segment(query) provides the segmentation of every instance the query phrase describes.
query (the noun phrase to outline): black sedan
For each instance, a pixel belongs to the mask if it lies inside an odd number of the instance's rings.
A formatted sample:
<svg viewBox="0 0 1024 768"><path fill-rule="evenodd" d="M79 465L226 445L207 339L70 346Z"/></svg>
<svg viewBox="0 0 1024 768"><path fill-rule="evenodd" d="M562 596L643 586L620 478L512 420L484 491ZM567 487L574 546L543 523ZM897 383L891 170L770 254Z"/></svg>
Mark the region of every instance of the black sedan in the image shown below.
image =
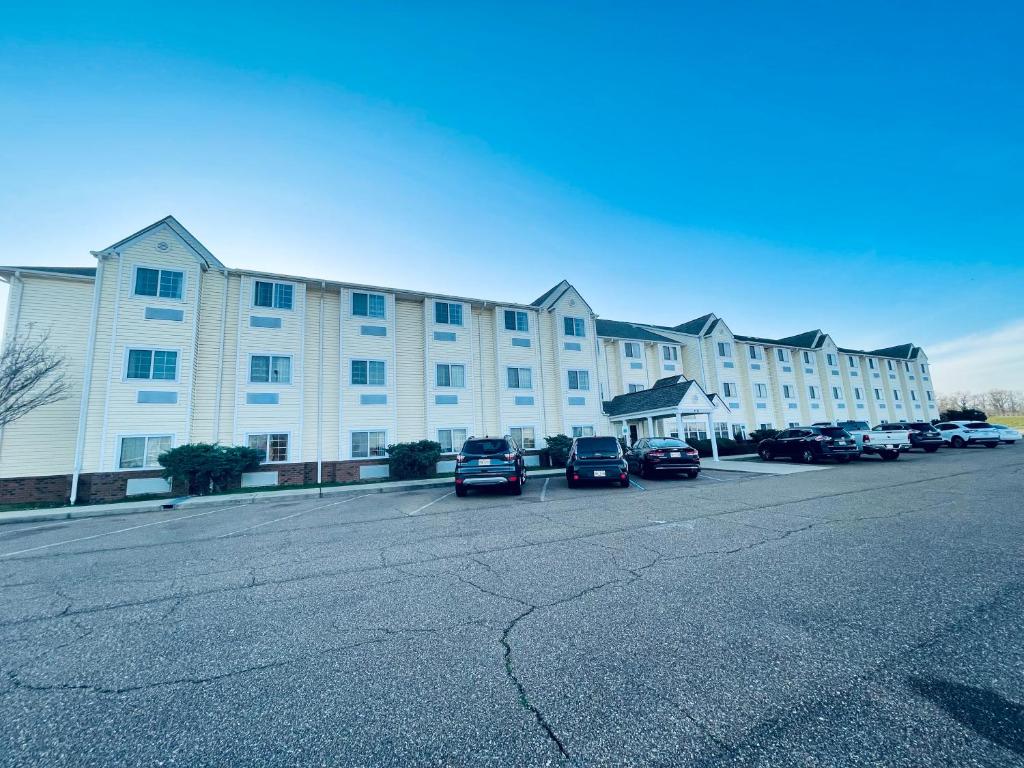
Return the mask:
<svg viewBox="0 0 1024 768"><path fill-rule="evenodd" d="M791 428L781 431L776 437L763 440L758 444L758 453L763 460L768 461L777 458L788 458L810 463L826 459L834 459L840 463L847 463L860 453L855 439L841 427L815 426Z"/></svg>
<svg viewBox="0 0 1024 768"><path fill-rule="evenodd" d="M931 424L927 422L898 422L896 423L884 423L877 426L873 429L879 431L902 430L909 430L911 448L906 450L911 450L918 447L929 453L935 453L943 444L942 434Z"/></svg>
<svg viewBox="0 0 1024 768"><path fill-rule="evenodd" d="M639 439L626 455L629 471L645 478L683 474L692 479L696 478L700 471L700 462L698 451L682 440L674 438L655 437Z"/></svg>

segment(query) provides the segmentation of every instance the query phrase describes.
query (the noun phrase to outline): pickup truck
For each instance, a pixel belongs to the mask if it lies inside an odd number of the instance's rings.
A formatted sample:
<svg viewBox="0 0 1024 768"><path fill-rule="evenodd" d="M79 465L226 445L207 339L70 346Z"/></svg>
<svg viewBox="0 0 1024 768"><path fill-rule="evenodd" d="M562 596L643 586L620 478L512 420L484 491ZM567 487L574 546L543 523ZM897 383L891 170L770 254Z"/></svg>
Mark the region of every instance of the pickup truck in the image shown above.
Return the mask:
<svg viewBox="0 0 1024 768"><path fill-rule="evenodd" d="M892 430L872 430L867 422L861 421L816 422L816 426L827 425L842 427L853 437L857 444L861 454L878 455L881 459L889 461L898 459L902 450L909 450L911 446L910 434L909 430L900 429Z"/></svg>

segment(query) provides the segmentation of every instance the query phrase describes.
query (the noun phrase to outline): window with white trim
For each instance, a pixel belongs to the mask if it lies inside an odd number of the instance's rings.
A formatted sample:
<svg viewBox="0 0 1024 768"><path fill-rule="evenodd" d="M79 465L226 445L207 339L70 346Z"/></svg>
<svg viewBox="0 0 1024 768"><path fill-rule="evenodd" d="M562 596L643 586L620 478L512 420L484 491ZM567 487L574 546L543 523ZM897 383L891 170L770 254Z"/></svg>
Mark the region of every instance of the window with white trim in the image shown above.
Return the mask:
<svg viewBox="0 0 1024 768"><path fill-rule="evenodd" d="M777 357L778 361L782 363L788 363L790 359L788 350L781 348L776 348Z"/></svg>
<svg viewBox="0 0 1024 768"><path fill-rule="evenodd" d="M747 431L745 424L732 424L733 438L741 441L746 440Z"/></svg>
<svg viewBox="0 0 1024 768"><path fill-rule="evenodd" d="M119 469L139 469L159 467L158 457L173 447L173 436L169 435L124 436L121 440L119 459Z"/></svg>
<svg viewBox="0 0 1024 768"><path fill-rule="evenodd" d="M926 397L928 401L932 401L933 399L933 395L932 391L926 391Z"/></svg>
<svg viewBox="0 0 1024 768"><path fill-rule="evenodd" d="M586 437L591 437L595 435L594 427L590 425L575 425L571 427L573 438Z"/></svg>
<svg viewBox="0 0 1024 768"><path fill-rule="evenodd" d="M788 422L788 427L791 428L798 427L800 426L800 422Z"/></svg>
<svg viewBox="0 0 1024 768"><path fill-rule="evenodd" d="M808 386L809 399L813 400L817 400L819 395L817 387L813 386Z"/></svg>
<svg viewBox="0 0 1024 768"><path fill-rule="evenodd" d="M768 395L767 385L763 383L754 383L754 393L756 398L761 399L766 399Z"/></svg>
<svg viewBox="0 0 1024 768"><path fill-rule="evenodd" d="M730 382L722 382L723 396L725 397L732 398L737 396L737 384Z"/></svg>
<svg viewBox="0 0 1024 768"><path fill-rule="evenodd" d="M729 429L729 424L726 422L714 422L714 432L717 438L728 439L730 434Z"/></svg>
<svg viewBox="0 0 1024 768"><path fill-rule="evenodd" d="M463 325L463 305L458 303L435 301L435 322L439 324L455 325L459 326Z"/></svg>
<svg viewBox="0 0 1024 768"><path fill-rule="evenodd" d="M386 431L355 431L351 433L351 457L356 458L376 458L386 456Z"/></svg>
<svg viewBox="0 0 1024 768"><path fill-rule="evenodd" d="M811 355L809 351L802 351L802 357L804 364L808 365L812 365L812 360Z"/></svg>
<svg viewBox="0 0 1024 768"><path fill-rule="evenodd" d="M836 386L832 386L832 396L834 400L842 400L843 396L840 388Z"/></svg>
<svg viewBox="0 0 1024 768"><path fill-rule="evenodd" d="M916 391L912 390L910 390L911 400L913 401L917 401L918 399Z"/></svg>
<svg viewBox="0 0 1024 768"><path fill-rule="evenodd" d="M528 332L529 328L528 314L524 311L512 310L504 310L504 325L506 330L520 332Z"/></svg>
<svg viewBox="0 0 1024 768"><path fill-rule="evenodd" d="M507 386L511 389L532 389L532 369L527 367L508 367L506 371L507 375Z"/></svg>
<svg viewBox="0 0 1024 768"><path fill-rule="evenodd" d="M633 383L628 385L628 392L631 393L642 391L645 389L644 385L638 384Z"/></svg>
<svg viewBox="0 0 1024 768"><path fill-rule="evenodd" d="M260 307L291 310L293 306L294 285L288 283L254 280L253 306Z"/></svg>
<svg viewBox="0 0 1024 768"><path fill-rule="evenodd" d="M858 367L857 359L853 355L848 355L848 366L850 369L854 369Z"/></svg>
<svg viewBox="0 0 1024 768"><path fill-rule="evenodd" d="M568 388L571 390L579 390L581 391L590 389L589 378L589 370L568 370Z"/></svg>
<svg viewBox="0 0 1024 768"><path fill-rule="evenodd" d="M773 425L770 423L760 423L759 425L759 429L763 431L767 430L771 430L774 429Z"/></svg>
<svg viewBox="0 0 1024 768"><path fill-rule="evenodd" d="M763 348L759 346L751 345L748 348L749 358L752 360L763 360Z"/></svg>
<svg viewBox="0 0 1024 768"><path fill-rule="evenodd" d="M904 361L904 366L905 372L909 373L911 369L910 367L910 363L906 361Z"/></svg>
<svg viewBox="0 0 1024 768"><path fill-rule="evenodd" d="M855 387L854 390L855 400L863 400L863 391L860 387Z"/></svg>
<svg viewBox="0 0 1024 768"><path fill-rule="evenodd" d="M927 370L927 364L921 362L920 366L920 370L923 375L926 375L928 371Z"/></svg>
<svg viewBox="0 0 1024 768"><path fill-rule="evenodd" d="M567 316L563 318L564 335L575 337L585 337L585 323L583 318Z"/></svg>
<svg viewBox="0 0 1024 768"><path fill-rule="evenodd" d="M679 348L674 346L663 345L662 349L663 351L663 359L668 362L678 362Z"/></svg>
<svg viewBox="0 0 1024 768"><path fill-rule="evenodd" d="M383 294L363 292L352 292L352 315L362 317L381 319L385 318L386 299Z"/></svg>
<svg viewBox="0 0 1024 768"><path fill-rule="evenodd" d="M292 360L290 356L254 355L250 359L250 383L276 383L291 384L291 364Z"/></svg>
<svg viewBox="0 0 1024 768"><path fill-rule="evenodd" d="M443 429L438 429L438 441L441 446L441 452L447 454L456 453L460 451L467 438L467 429L463 428L445 428Z"/></svg>
<svg viewBox="0 0 1024 768"><path fill-rule="evenodd" d="M465 387L465 366L461 364L439 363L436 366L435 382L437 387L445 387L460 388Z"/></svg>
<svg viewBox="0 0 1024 768"><path fill-rule="evenodd" d="M624 353L626 358L639 358L641 354L640 344L633 342L624 342Z"/></svg>
<svg viewBox="0 0 1024 768"><path fill-rule="evenodd" d="M174 381L177 377L177 351L169 350L139 349L130 349L127 358L126 379L140 379Z"/></svg>
<svg viewBox="0 0 1024 768"><path fill-rule="evenodd" d="M263 463L279 463L288 461L289 437L288 433L260 433L258 434L249 434L247 440L249 447L261 452L263 456Z"/></svg>
<svg viewBox="0 0 1024 768"><path fill-rule="evenodd" d="M868 366L870 370L875 370L877 366L876 365L876 361L872 358L868 358L867 363L868 361Z"/></svg>
<svg viewBox="0 0 1024 768"><path fill-rule="evenodd" d="M732 351L732 344L728 342L717 342L717 348L718 356L724 358L730 358L733 356Z"/></svg>
<svg viewBox="0 0 1024 768"><path fill-rule="evenodd" d="M510 427L509 434L520 447L527 450L536 448L535 428L531 426L525 426L521 427Z"/></svg>
<svg viewBox="0 0 1024 768"><path fill-rule="evenodd" d="M386 365L384 361L374 360L351 360L351 385L358 385L381 386L386 386Z"/></svg>
<svg viewBox="0 0 1024 768"><path fill-rule="evenodd" d="M880 401L883 400L883 394L881 389L880 388L876 388L875 387L874 392L875 399Z"/></svg>
<svg viewBox="0 0 1024 768"><path fill-rule="evenodd" d="M890 371L894 371L894 365L892 360L886 360L887 370Z"/></svg>
<svg viewBox="0 0 1024 768"><path fill-rule="evenodd" d="M892 390L893 394L893 397L894 401L900 401L901 397L900 396L900 392L897 388Z"/></svg>
<svg viewBox="0 0 1024 768"><path fill-rule="evenodd" d="M161 298L182 299L184 276L182 271L137 267L135 274L134 294L138 296L144 296Z"/></svg>
<svg viewBox="0 0 1024 768"><path fill-rule="evenodd" d="M836 366L836 356L831 353L826 353L826 361L828 366Z"/></svg>
<svg viewBox="0 0 1024 768"><path fill-rule="evenodd" d="M783 395L784 399L793 399L794 395L793 386L785 383L782 387Z"/></svg>
<svg viewBox="0 0 1024 768"><path fill-rule="evenodd" d="M706 424L702 422L684 421L684 440L705 440L709 439Z"/></svg>

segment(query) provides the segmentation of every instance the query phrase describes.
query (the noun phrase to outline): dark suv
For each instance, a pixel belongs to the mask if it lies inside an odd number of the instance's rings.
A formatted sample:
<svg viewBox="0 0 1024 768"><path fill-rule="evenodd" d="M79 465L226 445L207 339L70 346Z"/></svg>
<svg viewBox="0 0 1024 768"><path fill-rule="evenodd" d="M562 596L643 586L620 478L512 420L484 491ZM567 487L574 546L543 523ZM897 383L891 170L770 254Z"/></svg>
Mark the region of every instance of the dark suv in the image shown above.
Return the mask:
<svg viewBox="0 0 1024 768"><path fill-rule="evenodd" d="M614 437L581 437L574 439L567 459L566 470L566 479L569 487L574 488L583 482L615 482L624 488L629 486L628 467L619 441Z"/></svg>
<svg viewBox="0 0 1024 768"><path fill-rule="evenodd" d="M526 481L526 472L522 450L510 436L502 437L470 437L463 445L456 459L455 476L455 488L457 496L465 497L471 487L502 487L508 492L514 495L521 495L523 485Z"/></svg>
<svg viewBox="0 0 1024 768"><path fill-rule="evenodd" d="M661 476L667 474L685 474L692 479L696 478L700 471L700 461L698 451L680 439L668 437L653 437L639 439L626 455L627 463L630 472L635 472L643 478Z"/></svg>
<svg viewBox="0 0 1024 768"><path fill-rule="evenodd" d="M918 447L929 453L935 453L943 444L942 434L931 424L927 422L899 422L897 423L884 423L875 427L876 430L909 430L911 448L903 450L911 450Z"/></svg>
<svg viewBox="0 0 1024 768"><path fill-rule="evenodd" d="M769 461L775 458L789 458L809 463L828 458L833 458L840 463L848 463L860 453L855 439L841 427L819 426L789 428L782 431L775 437L763 440L758 444L758 453L763 460Z"/></svg>

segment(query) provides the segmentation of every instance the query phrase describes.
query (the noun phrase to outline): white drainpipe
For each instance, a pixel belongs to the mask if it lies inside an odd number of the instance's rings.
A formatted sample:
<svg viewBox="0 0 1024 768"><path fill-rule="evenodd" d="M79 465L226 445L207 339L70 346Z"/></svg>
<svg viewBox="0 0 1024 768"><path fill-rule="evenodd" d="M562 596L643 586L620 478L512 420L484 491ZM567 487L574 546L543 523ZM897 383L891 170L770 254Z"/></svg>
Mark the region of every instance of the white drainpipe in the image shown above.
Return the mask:
<svg viewBox="0 0 1024 768"><path fill-rule="evenodd" d="M318 382L317 386L318 396L317 425L317 484L322 483L322 466L323 444L322 434L323 414L324 346L324 304L325 282L321 280L321 285L319 305L319 346L318 369Z"/></svg>
<svg viewBox="0 0 1024 768"><path fill-rule="evenodd" d="M105 266L106 256L101 254L98 258L98 264L94 287L94 294L91 312L90 324L83 375L83 385L79 415L75 457L70 495L70 503L74 504L77 499L77 493L83 458L91 381L92 375L100 295Z"/></svg>

